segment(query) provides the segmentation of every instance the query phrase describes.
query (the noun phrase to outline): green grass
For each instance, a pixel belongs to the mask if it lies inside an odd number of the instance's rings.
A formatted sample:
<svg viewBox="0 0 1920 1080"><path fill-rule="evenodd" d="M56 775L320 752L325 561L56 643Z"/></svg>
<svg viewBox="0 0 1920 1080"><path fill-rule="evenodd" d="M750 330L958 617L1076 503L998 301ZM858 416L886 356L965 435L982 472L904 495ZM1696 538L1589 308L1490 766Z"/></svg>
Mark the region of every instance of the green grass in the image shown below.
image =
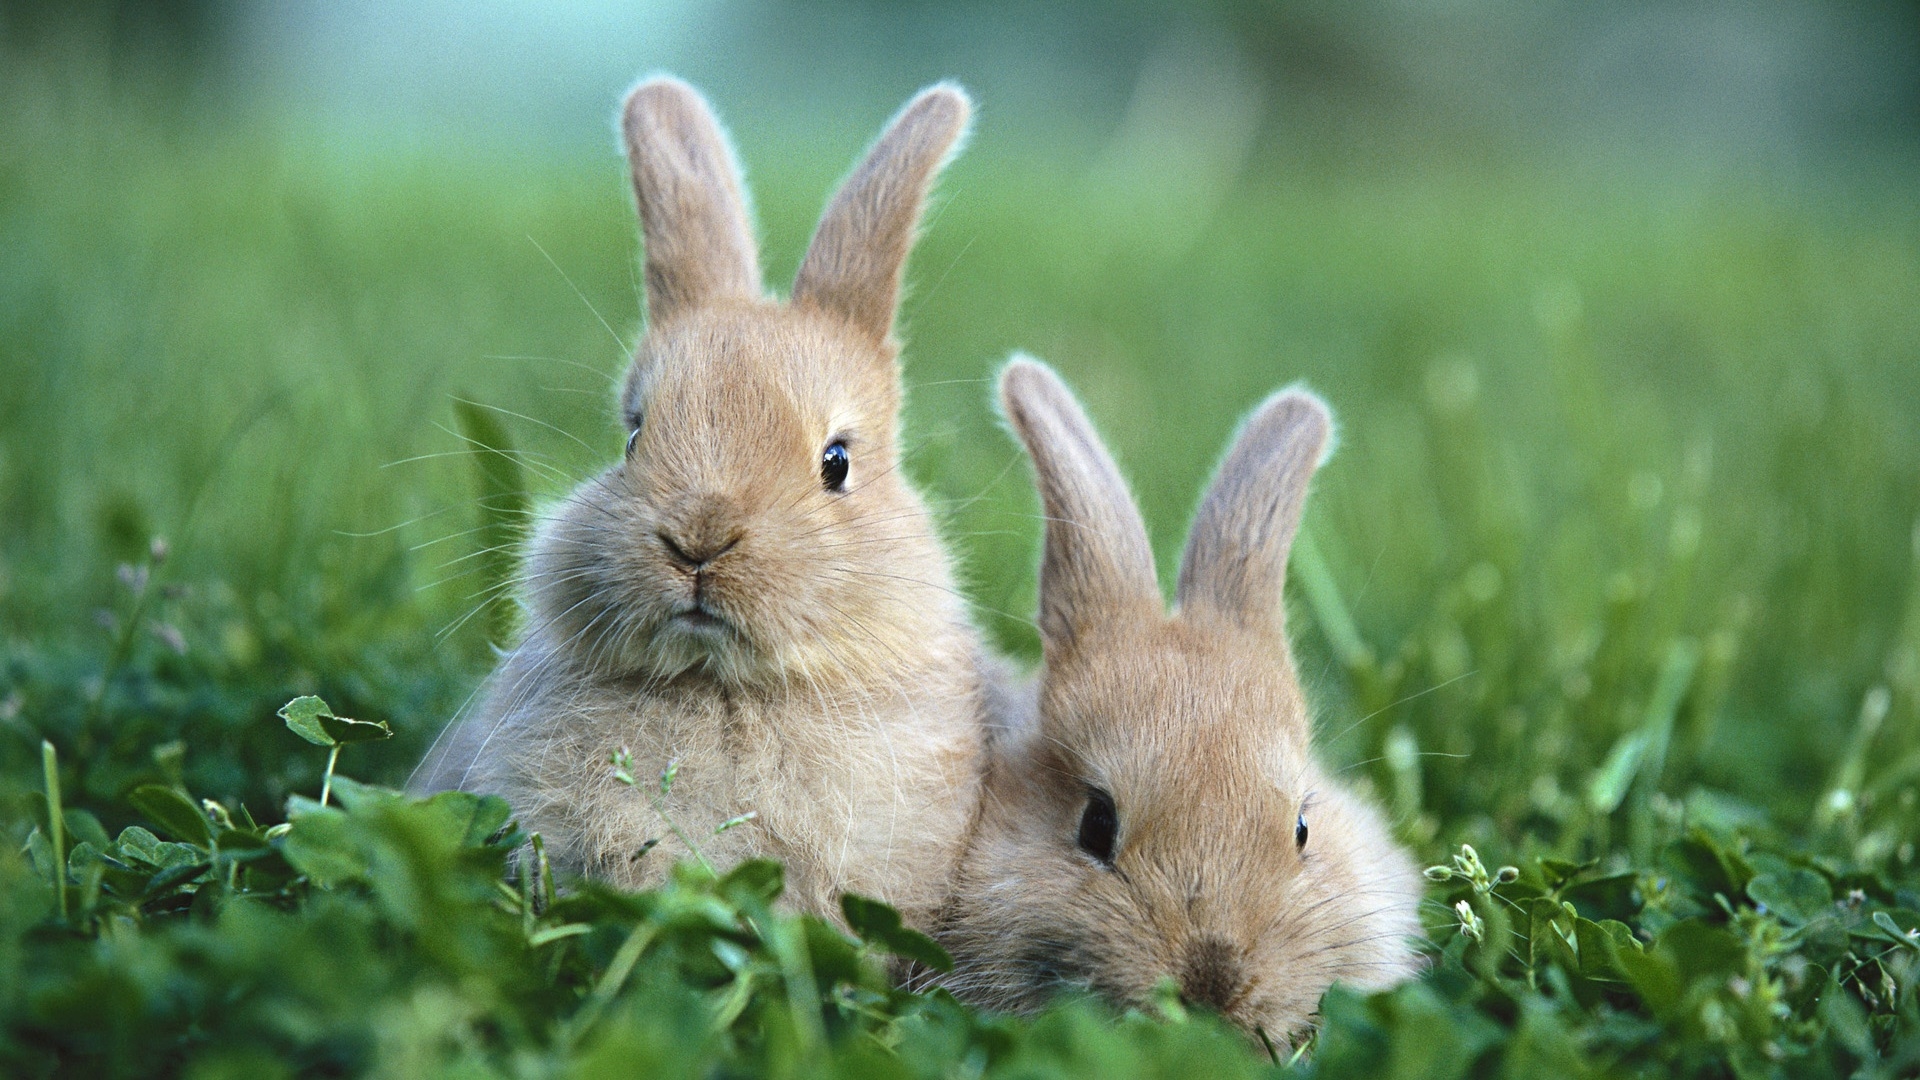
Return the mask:
<svg viewBox="0 0 1920 1080"><path fill-rule="evenodd" d="M1376 792L1424 863L1448 864L1464 841L1518 880L1435 882L1431 975L1389 996L1330 995L1322 1038L1294 1067L1330 1076L1573 1075L1913 1075L1920 1064L1919 952L1900 940L1919 918L1920 664L1920 206L1904 173L1710 185L1441 159L1421 169L1313 166L1272 147L1199 231L1150 182L1093 189L1034 149L997 146L989 126L953 170L914 263L906 312L911 468L944 510L982 624L1003 647L1028 656L1038 524L1023 462L989 407L991 373L1016 346L1048 359L1077 385L1134 481L1164 566L1176 554L1192 500L1241 413L1278 385L1305 379L1335 406L1342 446L1317 486L1291 591L1291 627L1330 755ZM457 434L456 398L492 406L546 496L619 452L608 387L637 324L633 226L620 163L453 149L385 150L38 99L0 125L0 787L0 1058L9 1074L536 1074L630 1070L955 1075L1253 1072L1263 1059L1203 1020L1114 1019L1077 1003L1028 1025L886 990L877 972L887 946L763 913L769 880L689 877L657 896L503 894L504 843L474 825L493 809L403 804L349 782L335 812L303 804L285 836L266 830L319 792L327 755L291 736L273 711L305 692L399 734L341 755L343 775L395 785L489 665L487 615L464 620L480 587L478 475ZM747 144L772 282L788 278L842 157ZM56 747L69 833L134 877L71 875L63 920L43 830L41 740ZM152 847L126 826L192 831L147 784L219 801L237 828L185 849Z"/></svg>

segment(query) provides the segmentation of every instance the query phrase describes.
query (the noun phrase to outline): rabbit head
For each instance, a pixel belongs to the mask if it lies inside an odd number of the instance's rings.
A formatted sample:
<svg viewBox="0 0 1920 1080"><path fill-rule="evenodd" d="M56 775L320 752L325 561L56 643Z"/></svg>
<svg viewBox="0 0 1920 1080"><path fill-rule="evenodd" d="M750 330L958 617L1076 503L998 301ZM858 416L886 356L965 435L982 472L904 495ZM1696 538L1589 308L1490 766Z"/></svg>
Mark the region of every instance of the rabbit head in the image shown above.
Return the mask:
<svg viewBox="0 0 1920 1080"><path fill-rule="evenodd" d="M1073 396L1050 368L1016 359L1001 377L1004 414L1032 458L1046 520L1038 613L1044 651L1036 714L1002 736L989 767L980 820L948 918L946 941L959 962L949 985L961 997L1001 1008L1030 1009L1061 989L1091 990L1121 1004L1142 1004L1169 977L1184 999L1272 1039L1302 1030L1330 982L1381 987L1409 973L1420 878L1375 811L1336 783L1312 758L1310 716L1289 656L1281 604L1286 562L1312 475L1330 438L1331 418L1321 401L1300 389L1275 394L1249 417L1199 509L1181 564L1175 615L1165 614L1145 527L1120 474Z"/></svg>
<svg viewBox="0 0 1920 1080"><path fill-rule="evenodd" d="M965 132L971 106L959 88L941 83L922 92L894 119L826 209L785 304L763 292L753 231L732 152L705 100L682 81L659 77L640 84L626 99L621 123L643 235L647 322L619 401L628 436L623 460L581 487L544 523L532 546L528 580L531 625L579 664L607 674L658 679L697 669L731 683L884 661L888 646L948 605L948 571L927 513L901 474L895 426L902 398L893 323L903 267L931 181Z"/></svg>

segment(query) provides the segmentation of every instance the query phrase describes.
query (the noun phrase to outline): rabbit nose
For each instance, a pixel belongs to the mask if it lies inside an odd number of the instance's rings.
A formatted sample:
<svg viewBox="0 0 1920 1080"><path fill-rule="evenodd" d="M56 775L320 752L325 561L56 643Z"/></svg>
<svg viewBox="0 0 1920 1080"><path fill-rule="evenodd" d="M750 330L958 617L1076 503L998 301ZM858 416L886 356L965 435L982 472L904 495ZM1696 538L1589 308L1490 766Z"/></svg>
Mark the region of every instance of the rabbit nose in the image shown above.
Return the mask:
<svg viewBox="0 0 1920 1080"><path fill-rule="evenodd" d="M690 569L701 569L730 550L739 542L741 535L737 532L725 537L704 537L695 540L677 539L667 531L661 530L656 534L670 557L676 562Z"/></svg>
<svg viewBox="0 0 1920 1080"><path fill-rule="evenodd" d="M656 534L667 554L676 562L688 568L697 570L713 562L739 543L745 533L730 501L718 496L706 496L693 499L683 513L675 516L678 520L662 523Z"/></svg>
<svg viewBox="0 0 1920 1080"><path fill-rule="evenodd" d="M1241 963L1232 946L1222 938L1208 936L1196 940L1188 947L1178 978L1183 1002L1205 1006L1224 1013L1237 999L1244 981Z"/></svg>

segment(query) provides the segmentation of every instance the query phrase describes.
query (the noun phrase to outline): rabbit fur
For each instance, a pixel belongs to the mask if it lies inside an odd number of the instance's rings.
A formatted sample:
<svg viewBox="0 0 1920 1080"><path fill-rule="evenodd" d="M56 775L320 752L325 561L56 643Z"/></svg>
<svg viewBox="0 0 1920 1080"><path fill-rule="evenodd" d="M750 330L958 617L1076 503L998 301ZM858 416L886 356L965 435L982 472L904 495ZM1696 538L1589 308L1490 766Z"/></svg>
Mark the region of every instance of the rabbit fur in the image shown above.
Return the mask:
<svg viewBox="0 0 1920 1080"><path fill-rule="evenodd" d="M764 855L786 863L788 905L837 919L837 894L850 890L895 904L910 922L925 923L943 898L977 801L984 658L927 508L901 473L897 426L902 394L893 324L903 268L930 184L965 132L971 103L955 85L923 90L893 120L826 209L785 304L764 293L752 225L732 152L707 103L688 85L664 76L640 83L626 99L621 121L643 237L647 324L619 398L628 454L545 514L528 546L523 594L528 629L485 686L479 707L445 733L415 777L416 790L463 789L504 795L561 867L634 888L657 883L690 846L717 867ZM634 786L615 779L610 756L629 751ZM837 489L826 458L841 445L846 466ZM752 820L716 833L721 824L751 812ZM658 778L677 763L670 791Z"/></svg>
<svg viewBox="0 0 1920 1080"><path fill-rule="evenodd" d="M1000 385L1005 417L1031 457L1046 520L1038 605L1044 657L1031 710L1014 710L992 737L978 821L938 935L957 960L945 984L962 999L997 1009L1031 1011L1061 989L1090 990L1123 1005L1145 1004L1162 978L1172 977L1182 997L1272 1041L1294 1036L1307 1027L1321 995L1335 979L1361 987L1383 987L1411 974L1420 878L1374 809L1335 781L1312 757L1309 713L1289 654L1281 601L1286 562L1308 488L1331 435L1331 416L1318 398L1295 388L1274 395L1248 418L1197 513L1180 566L1175 614L1165 612L1145 527L1123 479L1072 393L1047 366L1019 357L1004 370Z"/></svg>

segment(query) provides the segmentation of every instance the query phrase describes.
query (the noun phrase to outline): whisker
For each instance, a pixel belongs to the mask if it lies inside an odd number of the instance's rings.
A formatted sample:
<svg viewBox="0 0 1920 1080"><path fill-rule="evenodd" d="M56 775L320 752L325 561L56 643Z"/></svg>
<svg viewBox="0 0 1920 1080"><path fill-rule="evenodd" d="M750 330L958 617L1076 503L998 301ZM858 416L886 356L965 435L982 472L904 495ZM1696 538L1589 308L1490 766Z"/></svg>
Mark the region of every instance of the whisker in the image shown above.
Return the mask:
<svg viewBox="0 0 1920 1080"><path fill-rule="evenodd" d="M628 345L601 314L575 282L542 246L530 234L526 237L576 294L614 340L619 350L622 361L627 362L631 356L634 347Z"/></svg>
<svg viewBox="0 0 1920 1080"><path fill-rule="evenodd" d="M449 398L454 401L495 412L532 423L552 431L569 439L590 453L598 453L595 448L571 433L555 425L512 410L450 394Z"/></svg>

